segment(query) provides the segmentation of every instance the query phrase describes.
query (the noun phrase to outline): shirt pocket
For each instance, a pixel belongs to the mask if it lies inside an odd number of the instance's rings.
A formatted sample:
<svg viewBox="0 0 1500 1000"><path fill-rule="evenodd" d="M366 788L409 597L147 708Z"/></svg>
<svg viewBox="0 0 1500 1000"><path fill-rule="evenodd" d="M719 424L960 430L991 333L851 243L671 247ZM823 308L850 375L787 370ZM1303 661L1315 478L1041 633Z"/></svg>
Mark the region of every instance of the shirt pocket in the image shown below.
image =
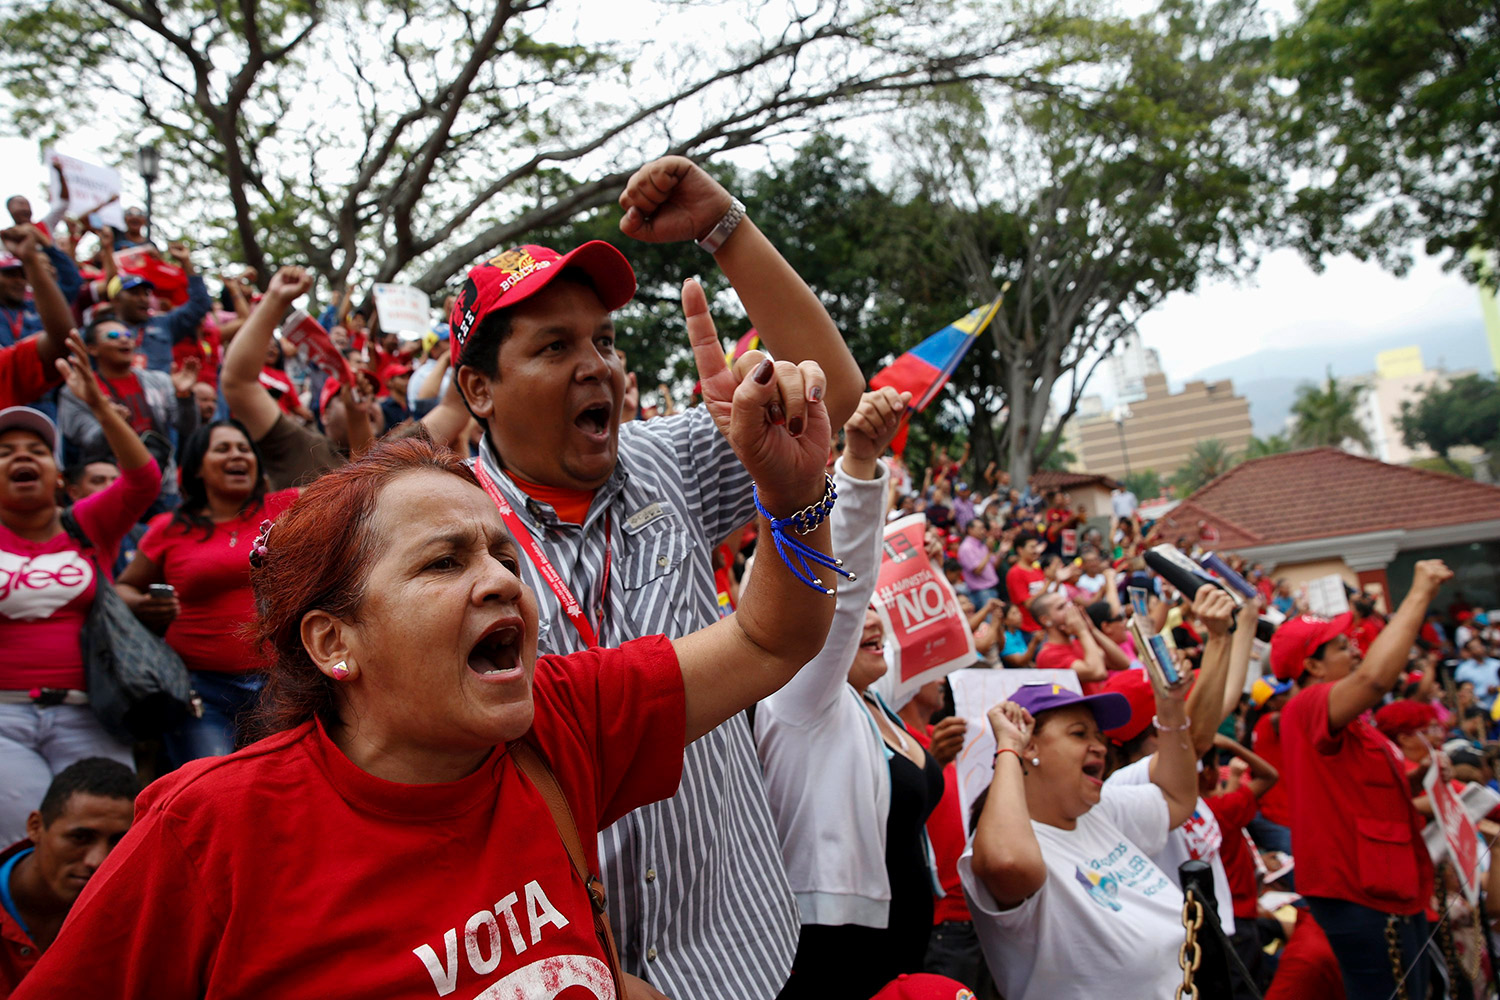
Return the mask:
<svg viewBox="0 0 1500 1000"><path fill-rule="evenodd" d="M1409 822L1357 816L1356 821L1356 861L1361 885L1371 897L1396 901L1409 901L1417 895L1416 864L1412 841L1412 831Z"/></svg>
<svg viewBox="0 0 1500 1000"><path fill-rule="evenodd" d="M674 511L665 508L662 514L637 527L626 524L623 528L625 551L621 554L619 570L622 584L627 591L637 592L661 586L675 576L693 543Z"/></svg>

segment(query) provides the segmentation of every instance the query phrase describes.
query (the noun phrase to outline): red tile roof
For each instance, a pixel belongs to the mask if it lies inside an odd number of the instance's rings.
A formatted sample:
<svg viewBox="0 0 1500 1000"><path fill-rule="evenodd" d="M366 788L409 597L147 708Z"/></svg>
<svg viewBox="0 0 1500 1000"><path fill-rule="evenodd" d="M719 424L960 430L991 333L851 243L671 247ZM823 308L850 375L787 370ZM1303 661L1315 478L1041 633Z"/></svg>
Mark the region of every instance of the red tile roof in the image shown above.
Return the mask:
<svg viewBox="0 0 1500 1000"><path fill-rule="evenodd" d="M1039 490L1049 490L1058 489L1065 490L1088 485L1099 485L1112 490L1118 483L1107 475L1049 470L1040 470L1032 473L1030 481L1033 488Z"/></svg>
<svg viewBox="0 0 1500 1000"><path fill-rule="evenodd" d="M1332 448L1317 448L1245 461L1205 485L1160 520L1167 539L1179 533L1197 536L1199 521L1207 520L1220 531L1222 548L1248 547L1395 529L1416 529L1500 519L1500 488L1448 474L1385 463Z"/></svg>

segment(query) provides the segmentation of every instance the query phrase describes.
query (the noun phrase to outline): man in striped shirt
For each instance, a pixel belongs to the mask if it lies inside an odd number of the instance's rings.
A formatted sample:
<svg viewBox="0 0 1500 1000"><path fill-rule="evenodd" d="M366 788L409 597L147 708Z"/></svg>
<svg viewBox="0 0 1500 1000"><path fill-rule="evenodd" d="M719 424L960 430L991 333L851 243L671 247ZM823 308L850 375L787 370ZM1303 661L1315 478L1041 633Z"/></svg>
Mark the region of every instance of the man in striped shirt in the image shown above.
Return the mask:
<svg viewBox="0 0 1500 1000"><path fill-rule="evenodd" d="M852 413L864 385L861 373L819 300L723 187L684 157L664 157L638 170L621 199L625 234L651 243L696 239L732 282L774 363L755 350L703 385L705 404L677 416L619 424L626 375L615 347L610 314L634 296L635 276L619 251L597 240L563 255L539 246L514 247L472 270L450 316L458 381L468 407L486 428L475 470L527 555L521 574L536 592L541 611L540 653L563 653L651 634L683 635L719 618L712 564L713 548L754 515L750 479L715 426L712 412L726 413L734 388L746 375L780 381L790 433L801 433L799 361L816 360L827 374L826 406L836 428ZM739 716L688 747L678 795L632 814L601 835L600 855L623 968L679 1000L769 1000L779 992L791 967L799 926L748 725Z"/></svg>

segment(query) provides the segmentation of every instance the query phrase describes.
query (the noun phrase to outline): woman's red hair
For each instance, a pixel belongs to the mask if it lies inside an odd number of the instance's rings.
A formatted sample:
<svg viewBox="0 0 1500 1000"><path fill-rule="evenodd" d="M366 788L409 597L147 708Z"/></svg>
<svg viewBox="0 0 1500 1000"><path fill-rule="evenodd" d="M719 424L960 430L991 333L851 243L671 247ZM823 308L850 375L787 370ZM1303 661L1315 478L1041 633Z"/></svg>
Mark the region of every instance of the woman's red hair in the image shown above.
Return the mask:
<svg viewBox="0 0 1500 1000"><path fill-rule="evenodd" d="M268 679L251 730L252 740L289 729L318 717L329 727L338 723L333 682L316 667L302 644L301 619L317 609L348 621L357 621L367 578L379 541L371 525L380 494L390 483L408 473L425 470L449 473L478 487L476 477L455 453L420 436L380 443L359 461L327 473L306 488L296 502L275 521L251 578L257 614L251 635L267 663Z"/></svg>

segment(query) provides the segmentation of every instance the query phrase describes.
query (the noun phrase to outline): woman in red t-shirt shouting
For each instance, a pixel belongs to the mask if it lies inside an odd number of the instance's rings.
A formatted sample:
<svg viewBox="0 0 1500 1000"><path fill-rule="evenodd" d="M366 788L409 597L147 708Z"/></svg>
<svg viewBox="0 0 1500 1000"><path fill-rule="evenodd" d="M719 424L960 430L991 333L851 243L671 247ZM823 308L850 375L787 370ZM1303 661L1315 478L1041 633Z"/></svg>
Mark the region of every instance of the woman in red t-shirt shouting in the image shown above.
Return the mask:
<svg viewBox="0 0 1500 1000"><path fill-rule="evenodd" d="M1280 731L1298 887L1337 955L1349 1000L1396 997L1398 967L1407 997L1425 997L1427 974L1420 953L1427 936L1426 909L1434 888L1432 864L1421 835L1425 820L1410 805L1414 787L1419 788L1423 771L1408 775L1391 744L1360 717L1383 700L1405 667L1428 606L1441 585L1454 575L1440 559L1417 562L1410 592L1360 663L1347 636L1347 614L1331 621L1306 614L1283 623L1271 639L1270 664L1278 679L1297 680L1300 689L1281 713Z"/></svg>
<svg viewBox="0 0 1500 1000"><path fill-rule="evenodd" d="M313 483L255 546L256 630L271 660L262 709L269 736L230 756L196 761L153 783L138 802L136 824L84 890L61 934L13 996L18 1000L59 997L123 998L544 997L567 1000L617 997L610 951L596 931L589 873L598 871L596 833L634 809L672 795L680 782L684 746L783 686L823 646L833 613L831 561L826 464L830 435L823 373L815 363L766 362L735 388L697 285L690 282L684 300L703 382L716 383L712 415L754 480L761 511L804 515L803 529L759 518L759 537L802 547L822 584L816 592L767 545L747 581L736 613L681 639L653 636L564 656L537 656L538 602L517 573L524 553L472 473L452 452L418 439L391 441ZM674 879L655 879L662 892L681 891ZM592 340L599 328L591 322L573 331Z"/></svg>
<svg viewBox="0 0 1500 1000"><path fill-rule="evenodd" d="M58 429L41 411L19 406L0 409L0 841L9 844L25 836L25 823L58 772L77 760L100 755L133 766L131 747L104 729L90 708L80 634L100 586L107 586L121 540L157 497L161 475L146 447L94 382L81 344L74 335L66 383L95 416L122 472L113 484L73 505L71 516L93 547L85 547L65 526L57 499L61 483L56 457Z"/></svg>
<svg viewBox="0 0 1500 1000"><path fill-rule="evenodd" d="M181 469L182 506L152 519L132 562L121 575L116 588L144 623L164 632L167 643L184 659L204 707L202 718L188 719L164 738L172 767L197 758L228 754L236 747L236 719L255 702L264 683L263 664L239 630L255 618L248 556L261 521L274 519L296 499L298 490L289 489L266 495L266 481L258 450L239 421L225 420L197 429L183 449ZM152 585L172 587L170 596L151 597Z"/></svg>

